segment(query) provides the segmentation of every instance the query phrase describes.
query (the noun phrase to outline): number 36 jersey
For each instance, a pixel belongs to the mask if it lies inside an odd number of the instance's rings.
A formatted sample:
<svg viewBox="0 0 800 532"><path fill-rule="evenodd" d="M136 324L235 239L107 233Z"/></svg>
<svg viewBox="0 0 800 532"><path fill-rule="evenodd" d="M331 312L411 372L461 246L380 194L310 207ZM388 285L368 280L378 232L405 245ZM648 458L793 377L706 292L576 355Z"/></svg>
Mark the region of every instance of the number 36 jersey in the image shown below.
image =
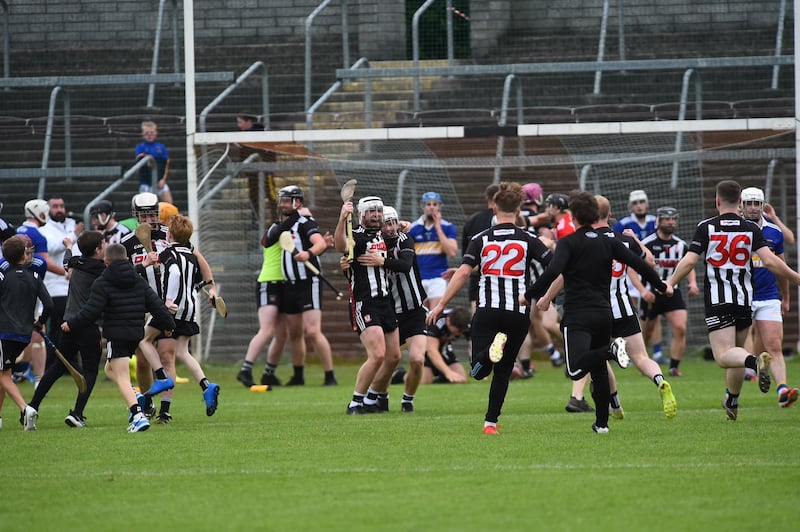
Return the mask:
<svg viewBox="0 0 800 532"><path fill-rule="evenodd" d="M524 294L527 287L550 261L552 257L550 250L534 235L510 223L502 223L494 226L480 233L471 239L461 263L473 267L478 266L480 275L477 307L518 312L526 315L527 307L519 305L519 298Z"/></svg>
<svg viewBox="0 0 800 532"><path fill-rule="evenodd" d="M689 251L705 256L706 267L704 289L705 305L707 310L712 306L726 304L748 307L752 304L753 293L752 274L752 259L754 251L766 246L766 242L758 225L732 213L726 213L703 221L698 224L695 234L689 247Z"/></svg>

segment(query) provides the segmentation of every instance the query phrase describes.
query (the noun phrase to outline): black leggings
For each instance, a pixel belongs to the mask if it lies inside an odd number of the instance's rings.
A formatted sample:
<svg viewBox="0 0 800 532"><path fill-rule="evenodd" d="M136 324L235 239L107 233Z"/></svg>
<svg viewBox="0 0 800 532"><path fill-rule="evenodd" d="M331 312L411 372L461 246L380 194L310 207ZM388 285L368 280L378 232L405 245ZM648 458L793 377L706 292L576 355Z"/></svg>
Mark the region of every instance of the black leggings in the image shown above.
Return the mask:
<svg viewBox="0 0 800 532"><path fill-rule="evenodd" d="M488 406L485 421L496 423L500 415L508 389L510 376L519 350L526 336L530 323L529 315L516 312L487 309L478 309L473 317L470 336L472 344L472 361L481 360L485 361L488 371L477 375L476 379L488 376L489 371L493 373L489 394ZM502 332L508 335L501 361L493 365L488 362L488 350L497 332Z"/></svg>
<svg viewBox="0 0 800 532"><path fill-rule="evenodd" d="M81 417L96 382L102 349L100 333L96 326L89 326L76 333L62 334L59 349L67 360L81 372L87 384L86 392L78 394L73 412ZM54 363L48 367L37 387L30 405L38 410L42 401L53 385L60 377L68 373L66 368L57 357Z"/></svg>

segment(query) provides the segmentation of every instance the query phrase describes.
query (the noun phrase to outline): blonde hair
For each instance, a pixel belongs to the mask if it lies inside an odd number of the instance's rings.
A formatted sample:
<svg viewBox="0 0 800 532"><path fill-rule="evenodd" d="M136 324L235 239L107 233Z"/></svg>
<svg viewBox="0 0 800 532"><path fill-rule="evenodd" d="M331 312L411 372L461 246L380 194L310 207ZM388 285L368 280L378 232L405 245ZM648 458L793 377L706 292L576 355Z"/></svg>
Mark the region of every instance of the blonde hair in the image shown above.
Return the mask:
<svg viewBox="0 0 800 532"><path fill-rule="evenodd" d="M143 130L147 128L151 128L157 131L158 128L156 123L155 122L150 120L146 120L141 123L141 129Z"/></svg>

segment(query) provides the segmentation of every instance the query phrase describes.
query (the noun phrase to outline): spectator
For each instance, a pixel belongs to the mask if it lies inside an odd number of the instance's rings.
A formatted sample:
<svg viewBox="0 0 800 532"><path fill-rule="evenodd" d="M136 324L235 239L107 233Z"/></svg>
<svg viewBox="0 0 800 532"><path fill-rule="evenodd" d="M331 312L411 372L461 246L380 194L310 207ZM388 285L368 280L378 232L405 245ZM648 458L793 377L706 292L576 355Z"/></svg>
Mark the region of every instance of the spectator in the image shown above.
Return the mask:
<svg viewBox="0 0 800 532"><path fill-rule="evenodd" d="M156 191L159 198L165 202L173 203L171 191L167 182L170 161L168 152L165 145L157 141L158 134L157 123L148 120L141 123L141 129L143 141L136 145L135 152L136 161L148 155L152 156L154 160L141 169L139 175L139 192L152 192Z"/></svg>
<svg viewBox="0 0 800 532"><path fill-rule="evenodd" d="M237 126L240 131L263 131L264 127L262 123L258 123L258 117L250 113L246 112L240 112L236 117Z"/></svg>
<svg viewBox="0 0 800 532"><path fill-rule="evenodd" d="M455 226L441 217L442 196L436 192L425 192L421 198L422 216L411 225L408 233L414 242L422 283L428 297L425 304L428 309L434 307L443 294L447 286L447 282L442 275L448 270L448 258L455 256L458 250L457 233Z"/></svg>

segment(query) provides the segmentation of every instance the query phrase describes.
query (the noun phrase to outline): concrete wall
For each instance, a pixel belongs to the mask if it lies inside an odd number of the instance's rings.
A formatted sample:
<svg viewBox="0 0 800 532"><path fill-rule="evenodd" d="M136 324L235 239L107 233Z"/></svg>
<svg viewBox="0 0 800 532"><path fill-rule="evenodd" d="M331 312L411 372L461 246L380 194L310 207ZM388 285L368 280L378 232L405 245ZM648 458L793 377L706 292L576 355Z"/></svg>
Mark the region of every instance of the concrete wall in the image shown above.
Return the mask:
<svg viewBox="0 0 800 532"><path fill-rule="evenodd" d="M14 0L10 5L12 49L45 50L78 48L93 49L125 48L138 49L152 47L159 0L122 1L106 0ZM302 40L304 33L304 21L321 0L206 0L194 3L196 42L217 45L268 43L289 39ZM611 4L612 25L616 23L617 6L622 2L627 30L633 32L721 31L758 27L775 27L779 0L613 0ZM551 33L589 31L597 33L603 0L472 0L471 5L472 46L477 49L489 49L506 31ZM357 43L354 52L375 59L399 59L405 55L405 2L401 0L347 0L352 42ZM334 1L316 20L314 32L340 33L341 1ZM182 20L182 2L167 0L166 27L170 28L172 7L177 6L179 21ZM164 45L170 46L168 37Z"/></svg>

